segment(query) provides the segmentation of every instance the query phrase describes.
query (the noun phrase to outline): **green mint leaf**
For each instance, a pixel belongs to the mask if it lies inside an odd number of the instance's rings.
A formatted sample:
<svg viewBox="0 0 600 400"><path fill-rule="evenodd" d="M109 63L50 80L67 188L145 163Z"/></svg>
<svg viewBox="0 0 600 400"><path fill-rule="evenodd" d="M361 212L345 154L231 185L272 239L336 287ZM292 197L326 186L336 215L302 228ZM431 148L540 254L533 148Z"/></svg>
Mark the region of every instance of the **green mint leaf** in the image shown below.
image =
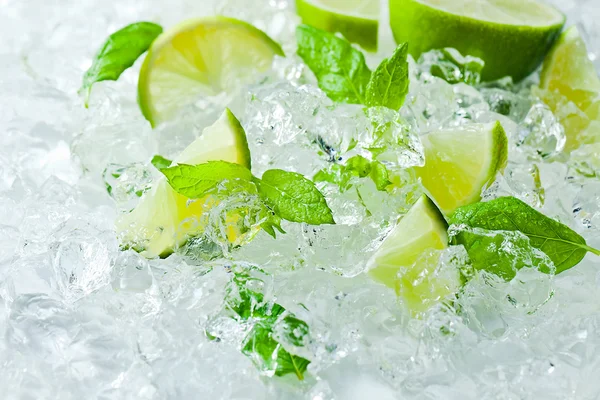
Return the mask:
<svg viewBox="0 0 600 400"><path fill-rule="evenodd" d="M371 169L371 162L364 157L359 155L349 158L345 165L345 170L361 178L369 176Z"/></svg>
<svg viewBox="0 0 600 400"><path fill-rule="evenodd" d="M383 60L373 73L367 86L366 93L366 105L371 106L383 106L397 111L402 105L408 92L409 84L409 72L407 59L408 53L408 43L403 43L398 46L391 57Z"/></svg>
<svg viewBox="0 0 600 400"><path fill-rule="evenodd" d="M259 194L264 201L283 219L293 222L304 222L312 225L329 224L335 224L332 213L326 202L325 198L315 186L313 182L307 179L303 175L293 172L289 172L277 169L273 169L265 172L260 180L255 178Z"/></svg>
<svg viewBox="0 0 600 400"><path fill-rule="evenodd" d="M344 165L336 164L332 164L327 167L317 172L313 178L313 182L326 182L334 184L339 186L341 192L348 190L352 185L349 183L354 175L347 171Z"/></svg>
<svg viewBox="0 0 600 400"><path fill-rule="evenodd" d="M389 179L389 173L385 165L378 161L373 161L371 164L371 169L369 175L371 179L372 179L376 186L377 190L382 191L386 190L387 186L393 183Z"/></svg>
<svg viewBox="0 0 600 400"><path fill-rule="evenodd" d="M296 375L299 380L303 380L305 371L310 363L310 361L302 357L294 355L287 351L278 341L273 338L273 331L272 326L258 323L252 329L246 338L242 349L242 353L249 357L259 369L264 370L274 371L276 376L283 376L292 373Z"/></svg>
<svg viewBox="0 0 600 400"><path fill-rule="evenodd" d="M182 164L160 170L166 177L171 187L177 192L191 199L200 198L224 180L232 180L251 181L252 175L250 171L245 167L238 164L222 161L211 161L206 163L195 165Z"/></svg>
<svg viewBox="0 0 600 400"><path fill-rule="evenodd" d="M170 167L172 163L172 161L163 157L159 155L156 155L152 158L151 163L154 167L160 171L160 170L165 169Z"/></svg>
<svg viewBox="0 0 600 400"><path fill-rule="evenodd" d="M577 265L589 251L600 256L600 251L587 246L585 239L568 227L544 215L520 200L513 197L502 197L488 202L478 203L462 207L456 210L449 222L454 225L480 229L488 231L508 231L519 232L528 237L531 247L541 250L554 264L556 273L560 273ZM471 257L479 261L479 265L474 265L475 268L486 269L486 264L494 264L494 253L488 252L488 256L481 257L481 251L490 240L488 235L478 234L476 230L459 230L452 240L456 244L463 244Z"/></svg>
<svg viewBox="0 0 600 400"><path fill-rule="evenodd" d="M80 92L83 93L85 106L87 107L91 89L94 83L106 80L117 80L124 71L133 65L136 60L145 52L147 51L152 43L163 30L161 26L154 23L146 22L138 22L127 26L116 32L111 34L100 50L96 55L91 66L84 75L83 82Z"/></svg>
<svg viewBox="0 0 600 400"><path fill-rule="evenodd" d="M367 66L363 54L354 48L349 42L334 35L307 25L299 25L296 30L296 35L298 46L297 53L316 76L320 88L333 100L339 102L358 104L364 104L367 85L371 76L371 72Z"/></svg>
<svg viewBox="0 0 600 400"><path fill-rule="evenodd" d="M264 289L266 282L259 277L245 271L243 272L234 272L232 279L227 288L225 301L226 309L232 311L234 318L243 323L251 322L255 324L242 342L242 353L249 357L260 371L272 371L277 376L282 376L292 373L302 380L310 361L302 357L293 354L284 348L280 342L284 341L292 346L303 347L309 334L309 328L307 324L290 313L283 307L276 303L265 301ZM206 335L212 340L218 339L213 333L207 331Z"/></svg>
<svg viewBox="0 0 600 400"><path fill-rule="evenodd" d="M265 221L261 224L261 228L265 230L271 236L276 239L276 234L275 230L279 231L282 235L286 233L281 226L281 218L273 211L269 209L266 211L270 214L266 216Z"/></svg>
<svg viewBox="0 0 600 400"><path fill-rule="evenodd" d="M359 155L357 155L347 160L345 165L333 164L317 172L313 178L313 182L327 182L338 185L342 193L352 187L352 181L353 177L363 178L370 177L375 184L378 190L384 191L390 183L388 171L384 164L378 161L371 161Z"/></svg>

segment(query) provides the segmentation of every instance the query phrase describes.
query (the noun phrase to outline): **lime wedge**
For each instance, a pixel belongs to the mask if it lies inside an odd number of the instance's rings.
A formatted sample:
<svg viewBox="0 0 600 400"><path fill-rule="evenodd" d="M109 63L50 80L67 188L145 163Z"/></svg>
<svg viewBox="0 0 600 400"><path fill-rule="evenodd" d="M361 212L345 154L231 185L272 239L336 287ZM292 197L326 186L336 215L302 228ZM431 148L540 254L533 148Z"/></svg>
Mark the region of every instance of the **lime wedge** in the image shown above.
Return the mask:
<svg viewBox="0 0 600 400"><path fill-rule="evenodd" d="M176 114L180 108L193 102L203 96L215 96L222 92L229 92L240 86L251 82L261 73L269 69L275 55L284 56L281 47L263 32L249 24L239 20L219 16L186 21L162 33L152 45L146 57L140 72L138 84L138 95L140 107L145 118L154 126Z"/></svg>
<svg viewBox="0 0 600 400"><path fill-rule="evenodd" d="M418 313L426 310L432 305L457 290L460 286L460 274L458 270L443 270L438 267L439 253L435 250L442 250L448 247L447 224L443 216L432 201L426 196L422 196L387 237L368 263L369 273L372 278L394 289L413 313Z"/></svg>
<svg viewBox="0 0 600 400"><path fill-rule="evenodd" d="M565 17L558 11L550 6L535 0L390 0L390 21L396 42L409 42L409 52L417 59L421 53L434 49L449 47L455 48L463 54L479 57L485 61L485 66L482 72L482 79L488 81L510 76L517 81L522 79L534 71L540 64L564 25Z"/></svg>
<svg viewBox="0 0 600 400"><path fill-rule="evenodd" d="M155 183L152 190L145 194L135 209L117 220L116 229L123 245L132 248L148 258L163 257L169 254L178 246L182 244L190 237L198 235L204 228L198 217L217 204L219 200L208 197L193 201L175 192L169 185L165 177L160 177ZM176 158L175 163L197 164L215 160L234 162L250 168L250 155L244 130L234 115L227 108L220 118L211 126L205 129L200 137L192 143ZM228 227L228 239L232 242L238 240L234 227ZM228 223L236 224L236 216L227 216Z"/></svg>
<svg viewBox="0 0 600 400"><path fill-rule="evenodd" d="M564 31L544 62L541 74L540 87L551 93L537 93L559 118L564 127L567 138L566 150L573 150L582 144L600 140L600 87L600 79L592 62L589 58L585 44L576 27L574 26ZM568 111L568 102L573 102L582 113Z"/></svg>
<svg viewBox="0 0 600 400"><path fill-rule="evenodd" d="M506 166L508 154L508 142L505 131L499 122L485 124L474 124L432 132L422 137L425 154L425 165L421 167L415 167L415 171L422 183L442 212L446 215L451 215L456 208L479 201L483 188L494 180L498 172L503 170Z"/></svg>
<svg viewBox="0 0 600 400"><path fill-rule="evenodd" d="M320 29L334 33L339 32L349 41L358 44L366 50L371 51L376 51L378 43L378 22L380 9L379 0L296 0L296 7L298 15L302 18L302 22Z"/></svg>

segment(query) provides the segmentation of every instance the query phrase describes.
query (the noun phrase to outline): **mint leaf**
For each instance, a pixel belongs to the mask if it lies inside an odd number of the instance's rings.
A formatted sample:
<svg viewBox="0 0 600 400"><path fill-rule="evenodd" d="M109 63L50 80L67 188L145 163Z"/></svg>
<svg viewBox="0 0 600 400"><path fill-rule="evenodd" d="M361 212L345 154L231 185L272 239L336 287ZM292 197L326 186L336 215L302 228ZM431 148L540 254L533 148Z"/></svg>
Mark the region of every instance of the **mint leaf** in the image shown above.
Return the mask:
<svg viewBox="0 0 600 400"><path fill-rule="evenodd" d="M358 155L352 157L346 161L345 167L345 171L346 171L360 178L363 178L369 176L371 169L371 162L363 156Z"/></svg>
<svg viewBox="0 0 600 400"><path fill-rule="evenodd" d="M408 52L408 43L403 43L398 46L391 57L382 61L372 75L366 89L366 105L371 106L383 106L397 111L402 105L408 92L409 85L408 64L407 60Z"/></svg>
<svg viewBox="0 0 600 400"><path fill-rule="evenodd" d="M478 228L488 231L499 231L520 232L529 238L529 244L547 255L554 264L557 274L566 270L578 264L584 257L588 251L600 256L600 251L587 246L585 239L568 227L544 215L520 200L513 197L502 197L491 201L464 206L456 210L449 222L458 226L459 230L452 238L453 243L464 245L471 258L475 268L487 270L502 276L510 276L506 271L490 270L489 266L495 264L499 265L498 269L504 269L502 265L495 262L495 253L489 250L495 248L489 244L499 240L495 235L483 232L479 233L475 230L460 229L461 227Z"/></svg>
<svg viewBox="0 0 600 400"><path fill-rule="evenodd" d="M296 35L298 46L297 53L316 76L320 88L334 101L347 103L364 104L367 85L371 76L371 72L367 66L363 54L354 48L349 42L334 35L307 25L299 25L296 30Z"/></svg>
<svg viewBox="0 0 600 400"><path fill-rule="evenodd" d="M160 171L160 170L165 169L170 167L172 163L172 161L163 157L159 155L156 155L152 158L151 163L154 167Z"/></svg>
<svg viewBox="0 0 600 400"><path fill-rule="evenodd" d="M245 167L238 164L222 161L211 161L206 163L195 165L180 164L169 168L161 169L161 171L166 177L171 187L177 192L191 199L200 198L210 190L214 188L221 182L225 180L234 180L251 181L252 175L250 171Z"/></svg>
<svg viewBox="0 0 600 400"><path fill-rule="evenodd" d="M84 75L83 82L80 92L83 93L85 105L87 109L89 97L93 84L100 81L109 80L117 80L124 71L133 65L136 60L145 52L147 51L152 43L163 30L162 26L149 22L138 22L127 26L116 32L111 34L100 50L96 55L91 66Z"/></svg>
<svg viewBox="0 0 600 400"><path fill-rule="evenodd" d="M268 214L265 219L265 221L261 224L261 228L270 235L274 238L276 238L276 234L275 230L279 231L282 235L286 233L281 226L281 218L272 210L268 209ZM265 208L269 208L266 205Z"/></svg>
<svg viewBox="0 0 600 400"><path fill-rule="evenodd" d="M389 174L387 169L384 164L378 161L373 161L371 164L371 170L369 175L371 179L372 179L376 186L377 190L382 191L386 190L387 186L393 183L389 179Z"/></svg>
<svg viewBox="0 0 600 400"><path fill-rule="evenodd" d="M243 340L241 352L249 357L259 370L273 373L277 376L282 376L293 373L302 381L310 361L302 357L295 355L285 348L281 342L287 343L292 346L303 347L309 335L309 328L307 324L290 313L283 307L277 303L266 301L264 293L266 282L258 277L253 275L252 271L239 271L233 273L233 276L226 290L225 309L231 312L230 316L244 324L253 323L254 325ZM207 330L206 335L213 340L218 339L217 334Z"/></svg>
<svg viewBox="0 0 600 400"><path fill-rule="evenodd" d="M321 170L313 177L313 182L327 182L338 185L342 193L352 187L352 181L353 177L363 178L368 177L372 179L378 190L383 191L390 183L388 171L384 164L378 161L371 161L359 155L349 158L345 165L333 164L328 167Z"/></svg>
<svg viewBox="0 0 600 400"><path fill-rule="evenodd" d="M263 175L261 180L255 179L258 189L259 194L264 201L283 219L293 222L304 222L312 225L329 224L335 224L332 213L326 202L325 198L315 186L313 182L307 179L303 175L293 172L276 169L266 171Z"/></svg>
<svg viewBox="0 0 600 400"><path fill-rule="evenodd" d="M307 359L292 354L282 347L280 343L273 338L273 331L271 326L258 323L252 329L246 338L242 350L242 352L250 358L260 369L274 371L276 376L282 376L293 373L297 376L299 380L303 380L305 371L310 363Z"/></svg>

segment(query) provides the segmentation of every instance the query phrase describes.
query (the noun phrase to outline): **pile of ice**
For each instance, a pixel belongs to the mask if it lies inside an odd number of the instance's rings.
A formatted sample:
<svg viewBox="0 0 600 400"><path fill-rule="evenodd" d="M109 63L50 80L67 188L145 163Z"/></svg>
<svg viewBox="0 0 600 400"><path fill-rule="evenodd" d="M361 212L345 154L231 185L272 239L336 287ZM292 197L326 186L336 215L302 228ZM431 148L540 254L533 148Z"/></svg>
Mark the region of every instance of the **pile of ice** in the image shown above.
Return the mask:
<svg viewBox="0 0 600 400"><path fill-rule="evenodd" d="M285 225L287 233L274 240L263 232L247 245L211 262L176 254L164 260L146 260L133 251L120 251L113 229L116 214L131 208L153 179L149 159L158 153L168 157L177 153L214 120L222 108L216 105L198 105L153 132L138 110L134 93L139 65L125 73L119 81L97 84L87 111L76 91L95 51L108 34L135 20L152 20L169 27L183 18L219 12L252 21L293 52L294 2L285 0L237 1L118 1L85 0L76 2L4 0L0 17L0 264L0 391L2 399L309 399L313 400L386 399L596 399L600 394L600 280L598 259L588 256L581 264L556 278L526 269L508 284L483 274L472 280L459 300L461 316L439 306L422 319L409 318L392 291L363 275L365 263L395 221L419 194L419 186L408 181L392 193L378 192L371 182L360 182L355 190L342 193L334 186L322 186L339 224L332 226ZM393 156L388 163L394 169L420 163L419 134L443 126L500 119L510 136L510 159L505 175L485 192L486 199L513 194L580 232L592 246L600 247L600 175L576 162L567 163L560 157L565 134L548 108L529 94L526 83L517 87L508 82L476 89L463 83L451 84L429 73L431 64L440 62L434 56L411 64L411 93L400 113L378 110L368 114L351 105L332 105L297 58L279 59L263 84L247 88L233 104L249 135L253 165L258 174L268 168L285 168L310 176L336 158L354 156L372 144L364 133L376 121L388 127ZM271 377L273 370L257 368L239 347L246 328L221 316L232 269L256 267L264 298L286 308L311 328L301 355L311 360L305 379ZM595 1L555 1L581 29L597 61L600 57L600 5ZM465 256L459 247L450 249L443 260L460 264Z"/></svg>

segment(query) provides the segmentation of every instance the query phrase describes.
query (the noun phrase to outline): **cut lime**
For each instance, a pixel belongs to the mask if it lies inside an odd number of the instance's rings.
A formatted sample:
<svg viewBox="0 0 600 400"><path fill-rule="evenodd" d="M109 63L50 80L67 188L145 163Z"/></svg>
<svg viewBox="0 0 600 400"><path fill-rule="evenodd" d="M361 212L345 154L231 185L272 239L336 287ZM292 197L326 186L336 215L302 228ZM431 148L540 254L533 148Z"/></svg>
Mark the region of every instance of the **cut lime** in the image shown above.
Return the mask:
<svg viewBox="0 0 600 400"><path fill-rule="evenodd" d="M600 84L600 79L592 62L589 58L585 43L574 25L562 34L544 62L541 74L540 87L551 93L537 93L550 107L560 120L564 127L567 138L566 150L573 150L582 144L600 140ZM574 103L582 113L577 113L578 110L568 111L569 101Z"/></svg>
<svg viewBox="0 0 600 400"><path fill-rule="evenodd" d="M281 47L263 32L249 24L239 20L219 16L186 21L162 33L152 45L141 68L138 85L138 95L140 107L144 116L154 126L176 114L178 110L203 96L214 96L224 91L228 92L255 79L257 75L269 69L275 55L284 55Z"/></svg>
<svg viewBox="0 0 600 400"><path fill-rule="evenodd" d="M149 258L168 255L178 246L182 244L190 237L197 235L203 231L204 227L199 217L208 210L218 204L218 200L209 196L193 201L175 192L169 185L165 178L161 177L155 183L153 189L145 194L135 209L117 220L116 229L123 245L134 249ZM197 164L215 160L234 162L250 168L250 155L244 130L234 115L227 108L220 118L211 126L205 129L200 137L192 143L175 159L175 163ZM228 227L228 238L232 243L238 239L234 227ZM235 215L227 216L227 222L234 224L237 220Z"/></svg>
<svg viewBox="0 0 600 400"><path fill-rule="evenodd" d="M564 25L565 17L553 7L534 0L390 0L390 23L397 43L408 42L410 53L417 59L421 53L431 50L449 47L458 49L463 55L479 57L485 61L485 66L482 72L482 79L488 81L510 76L517 81L522 79L534 71L540 64Z"/></svg>
<svg viewBox="0 0 600 400"><path fill-rule="evenodd" d="M485 124L474 124L432 132L422 137L425 154L425 166L415 168L416 173L420 178L423 185L443 213L449 216L456 208L479 201L483 188L494 180L498 172L503 170L506 166L508 154L508 141L504 130L500 122Z"/></svg>
<svg viewBox="0 0 600 400"><path fill-rule="evenodd" d="M439 265L439 251L448 248L447 224L443 216L432 201L426 196L422 196L387 237L368 263L369 273L376 280L394 289L412 312L421 312L448 295L455 292L460 285L460 275L458 270L440 270Z"/></svg>
<svg viewBox="0 0 600 400"><path fill-rule="evenodd" d="M302 18L302 22L320 29L334 33L339 32L349 41L358 44L366 50L371 51L376 51L378 43L378 23L380 7L379 0L296 0L296 7L298 15Z"/></svg>

